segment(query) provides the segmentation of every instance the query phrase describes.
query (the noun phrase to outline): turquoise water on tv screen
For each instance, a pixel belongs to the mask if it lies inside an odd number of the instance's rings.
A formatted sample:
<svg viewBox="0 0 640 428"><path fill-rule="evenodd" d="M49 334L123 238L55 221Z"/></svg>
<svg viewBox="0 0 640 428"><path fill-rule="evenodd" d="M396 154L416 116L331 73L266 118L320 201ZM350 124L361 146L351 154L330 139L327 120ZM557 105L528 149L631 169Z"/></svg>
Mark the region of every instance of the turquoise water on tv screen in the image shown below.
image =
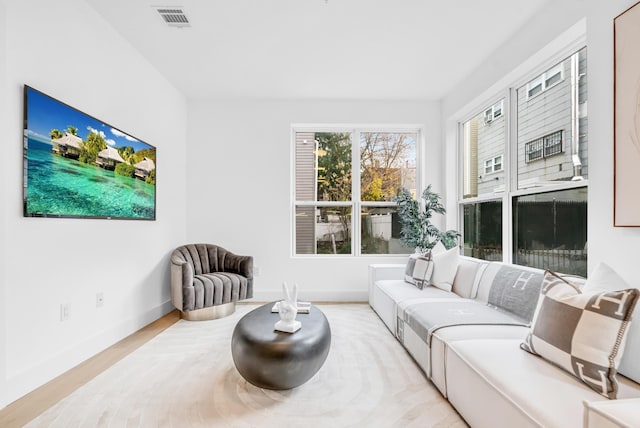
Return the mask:
<svg viewBox="0 0 640 428"><path fill-rule="evenodd" d="M138 179L118 175L111 171L53 154L51 145L29 138L27 155L28 169L27 174L26 215L32 215L109 217L151 219L155 219L155 186Z"/></svg>

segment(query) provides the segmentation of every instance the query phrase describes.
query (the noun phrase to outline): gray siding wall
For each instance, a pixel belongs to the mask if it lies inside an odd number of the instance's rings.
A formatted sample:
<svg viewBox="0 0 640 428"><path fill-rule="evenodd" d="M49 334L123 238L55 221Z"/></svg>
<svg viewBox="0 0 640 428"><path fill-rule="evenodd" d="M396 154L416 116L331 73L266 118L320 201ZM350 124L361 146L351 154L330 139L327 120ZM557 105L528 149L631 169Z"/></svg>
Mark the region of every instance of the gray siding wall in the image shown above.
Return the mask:
<svg viewBox="0 0 640 428"><path fill-rule="evenodd" d="M517 90L517 110L518 114L517 127L518 143L517 157L518 179L519 187L524 182L537 180L544 182L559 180L570 180L574 175L572 156L573 152L572 143L571 68L571 58L563 61L564 78L560 83L533 97L527 99L527 89L525 85ZM527 143L559 130L563 130L563 152L549 157L536 160L527 163L525 149ZM580 132L580 141L579 154L583 167L583 177L587 170L586 100L586 78L581 78L579 82L579 110L586 115L579 120ZM586 74L586 50L582 50L579 57L579 74Z"/></svg>
<svg viewBox="0 0 640 428"><path fill-rule="evenodd" d="M503 114L489 123L486 123L484 119L484 112L476 117L478 129L477 133L478 137L478 152L477 159L478 165L477 169L478 179L478 194L482 194L493 193L496 188L504 185L504 155L506 124L504 111L506 104L503 108ZM485 173L485 161L494 158L499 155L503 155L503 170L501 171L488 174Z"/></svg>
<svg viewBox="0 0 640 428"><path fill-rule="evenodd" d="M562 61L563 78L559 83L532 97L527 99L527 84L516 90L517 114L517 146L514 154L517 158L518 188L527 183L541 183L560 180L571 180L574 176L572 136L572 72L571 57ZM498 188L503 188L505 177L504 171L485 173L485 162L503 154L503 169L507 160L504 156L504 150L506 138L506 114L509 106L503 105L503 115L488 123L484 119L484 111L473 118L467 123L471 130L468 137L470 139L469 152L465 154L473 164L465 179L469 186L466 197L493 193ZM588 161L587 157L588 143L587 127L588 123L587 106L587 53L585 48L578 53L578 112L579 140L578 155L582 165L581 174L583 178L588 178ZM526 163L526 144L558 131L562 131L562 152Z"/></svg>
<svg viewBox="0 0 640 428"><path fill-rule="evenodd" d="M571 131L571 61L566 59L563 63L564 78L560 83L533 97L527 99L527 89L526 85L517 90L517 105L518 119L517 123L518 145L517 157L518 179L519 184L534 179L545 181L568 179L572 178L573 172L571 158L571 148L570 144L572 136ZM559 154L527 163L525 159L525 147L527 143L559 130L563 130L563 152Z"/></svg>
<svg viewBox="0 0 640 428"><path fill-rule="evenodd" d="M313 132L297 132L295 136L295 155L296 177L295 175L296 197L296 201L314 201L315 197L316 174L315 147L315 136ZM315 254L315 207L296 207L296 254Z"/></svg>

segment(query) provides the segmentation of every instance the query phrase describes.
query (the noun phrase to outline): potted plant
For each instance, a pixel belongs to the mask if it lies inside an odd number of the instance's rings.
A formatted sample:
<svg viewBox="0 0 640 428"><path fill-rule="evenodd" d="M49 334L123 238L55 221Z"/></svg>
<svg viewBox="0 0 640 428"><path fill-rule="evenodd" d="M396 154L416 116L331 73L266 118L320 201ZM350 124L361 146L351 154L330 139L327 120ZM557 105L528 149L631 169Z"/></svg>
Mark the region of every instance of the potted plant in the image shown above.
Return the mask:
<svg viewBox="0 0 640 428"><path fill-rule="evenodd" d="M415 247L416 252L425 253L430 251L440 240L447 249L457 245L460 234L455 230L440 231L436 226L432 224L431 219L434 214L443 214L447 211L441 201L441 196L431 190L431 185L429 185L423 190L422 197L424 203L421 210L419 202L413 198L411 194L407 189L403 188L399 191L397 196L393 199L398 205L398 213L402 227L401 230L401 240L405 246Z"/></svg>

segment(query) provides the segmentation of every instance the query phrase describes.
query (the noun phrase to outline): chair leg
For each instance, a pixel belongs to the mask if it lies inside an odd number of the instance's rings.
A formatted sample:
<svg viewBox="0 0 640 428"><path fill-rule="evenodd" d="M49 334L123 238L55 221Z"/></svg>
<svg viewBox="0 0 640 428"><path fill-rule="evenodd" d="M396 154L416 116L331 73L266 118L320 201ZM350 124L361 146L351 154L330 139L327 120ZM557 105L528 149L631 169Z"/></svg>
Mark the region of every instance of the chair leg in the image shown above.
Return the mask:
<svg viewBox="0 0 640 428"><path fill-rule="evenodd" d="M185 312L181 312L181 318L185 320L192 321L201 321L218 319L224 317L228 316L234 313L236 308L236 302L230 302L224 304L213 306L195 310Z"/></svg>

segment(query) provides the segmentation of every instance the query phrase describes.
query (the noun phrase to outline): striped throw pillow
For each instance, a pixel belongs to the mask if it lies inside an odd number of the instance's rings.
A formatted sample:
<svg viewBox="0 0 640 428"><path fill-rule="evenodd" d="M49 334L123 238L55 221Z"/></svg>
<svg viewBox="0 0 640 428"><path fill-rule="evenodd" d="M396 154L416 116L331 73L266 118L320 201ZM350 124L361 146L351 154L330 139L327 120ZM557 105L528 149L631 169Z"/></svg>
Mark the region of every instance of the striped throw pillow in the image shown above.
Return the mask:
<svg viewBox="0 0 640 428"><path fill-rule="evenodd" d="M416 286L417 288L422 289L430 284L431 277L433 272L433 265L431 251L424 254L414 254L410 255L405 270L405 281Z"/></svg>

